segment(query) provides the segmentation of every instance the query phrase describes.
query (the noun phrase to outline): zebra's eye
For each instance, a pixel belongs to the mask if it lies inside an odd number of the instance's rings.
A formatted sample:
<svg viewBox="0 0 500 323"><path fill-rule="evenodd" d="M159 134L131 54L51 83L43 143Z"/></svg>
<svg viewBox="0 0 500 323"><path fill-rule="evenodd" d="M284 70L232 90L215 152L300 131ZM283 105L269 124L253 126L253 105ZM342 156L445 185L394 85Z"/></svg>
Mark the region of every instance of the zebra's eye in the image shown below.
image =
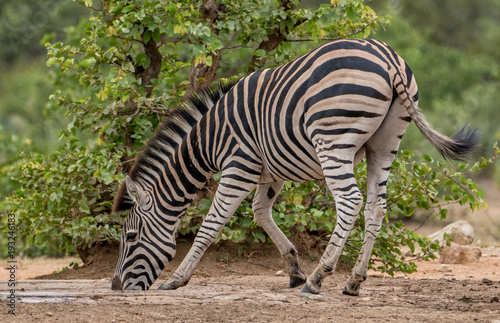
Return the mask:
<svg viewBox="0 0 500 323"><path fill-rule="evenodd" d="M135 231L128 231L126 234L126 241L128 242L132 242L136 240L137 238L137 232Z"/></svg>

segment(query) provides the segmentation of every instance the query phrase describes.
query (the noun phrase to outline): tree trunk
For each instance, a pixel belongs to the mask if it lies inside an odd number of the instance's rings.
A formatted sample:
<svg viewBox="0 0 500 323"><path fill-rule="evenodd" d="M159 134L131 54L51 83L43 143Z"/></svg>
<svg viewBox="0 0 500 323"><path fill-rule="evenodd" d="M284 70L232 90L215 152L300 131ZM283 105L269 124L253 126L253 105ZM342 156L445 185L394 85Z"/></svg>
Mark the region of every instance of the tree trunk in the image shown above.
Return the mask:
<svg viewBox="0 0 500 323"><path fill-rule="evenodd" d="M206 63L195 63L195 58L192 59L191 66L191 71L189 77L189 84L186 90L185 96L188 97L199 90L202 87L210 85L214 80L221 56L219 49L215 53L211 53L208 55L212 57L212 63L209 67ZM215 0L205 0L202 11L202 20L209 20L211 32L218 35L219 31L214 27L214 23L219 20L219 15L225 12L225 6L219 3Z"/></svg>

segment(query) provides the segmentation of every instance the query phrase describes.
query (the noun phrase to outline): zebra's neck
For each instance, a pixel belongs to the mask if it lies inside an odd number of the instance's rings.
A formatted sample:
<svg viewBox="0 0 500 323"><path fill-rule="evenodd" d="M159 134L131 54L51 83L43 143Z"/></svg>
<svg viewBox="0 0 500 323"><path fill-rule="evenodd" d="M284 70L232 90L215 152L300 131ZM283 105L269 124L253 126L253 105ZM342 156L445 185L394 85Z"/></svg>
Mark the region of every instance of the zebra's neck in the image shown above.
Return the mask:
<svg viewBox="0 0 500 323"><path fill-rule="evenodd" d="M161 208L175 212L182 212L193 199L209 177L220 170L222 165L220 154L229 151L224 139L228 139L228 129L224 122L223 109L215 113L215 105L231 88L236 80L229 82L222 81L193 95L169 115L158 127L153 137L148 142L136 160L128 176L146 191L151 193L152 200L157 201ZM115 200L113 207L114 212L128 210L134 205L124 182L121 186Z"/></svg>
<svg viewBox="0 0 500 323"><path fill-rule="evenodd" d="M185 138L179 145L174 153L167 156L165 156L166 160L154 162L158 166L150 169L155 171L143 177L142 182L146 190L150 192L153 199L160 209L161 213L170 215L179 214L186 210L201 188L203 188L207 180L216 173L216 170L206 165L206 161L201 157L201 150L205 150L198 139L196 126Z"/></svg>

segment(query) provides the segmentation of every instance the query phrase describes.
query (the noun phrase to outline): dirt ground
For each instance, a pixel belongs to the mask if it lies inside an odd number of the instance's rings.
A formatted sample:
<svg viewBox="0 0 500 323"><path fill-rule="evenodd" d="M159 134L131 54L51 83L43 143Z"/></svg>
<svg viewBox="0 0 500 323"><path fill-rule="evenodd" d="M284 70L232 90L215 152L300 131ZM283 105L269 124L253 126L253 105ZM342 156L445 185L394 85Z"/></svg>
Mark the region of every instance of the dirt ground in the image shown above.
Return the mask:
<svg viewBox="0 0 500 323"><path fill-rule="evenodd" d="M408 277L386 277L371 271L359 297L344 296L341 291L348 276L347 272L335 273L325 281L320 295L301 295L298 288L288 289L288 277L278 272L285 267L273 245L258 250L246 249L242 251L231 245L217 245L209 250L187 286L174 291L160 291L156 288L171 274L189 248L189 241L180 240L179 245L179 255L148 292L110 291L110 283L117 257L112 247L94 259L95 263L85 267L56 274L41 276L36 279L18 281L16 293L16 322L237 322L343 322L347 321L380 322L500 322L500 248L483 249L484 254L479 263L468 265L447 265L451 271L440 272L442 265L437 262L419 262L419 272ZM0 283L1 310L0 322L9 322L7 303L8 290L6 280ZM301 258L303 269L309 274L317 263L315 255Z"/></svg>
<svg viewBox="0 0 500 323"><path fill-rule="evenodd" d="M299 293L300 288L288 289L288 277L279 272L286 266L273 245L243 247L224 243L211 246L187 286L174 291L160 291L156 288L171 275L189 249L190 241L179 240L177 255L149 292L111 291L110 286L118 255L116 247L102 248L100 254L93 256L89 265L55 274L51 273L62 269L77 258L25 260L18 259L16 277L16 317L7 314L9 292L7 263L0 262L0 322L250 322L437 322L500 322L500 244L498 234L500 230L500 201L497 197L499 191L486 187L488 210L472 214L462 210L450 212L449 221L468 219L476 231L475 245L482 247L482 256L479 263L443 265L437 261L417 262L419 272L405 276L401 274L391 278L371 270L359 297L346 296L341 293L348 276L347 272L341 270L326 279L320 295L304 295ZM301 256L301 264L306 274L311 273L320 257L319 251ZM444 226L448 223L428 223L419 233L426 235Z"/></svg>
<svg viewBox="0 0 500 323"><path fill-rule="evenodd" d="M110 291L108 280L52 281L42 280L25 281L20 285L25 290L18 293L19 300L15 322L247 322L354 322L500 322L500 307L498 300L500 293L500 282L489 285L477 281L439 280L416 280L393 278L370 278L364 285L359 297L344 296L340 293L347 276L336 275L327 280L320 295L300 295L297 289L286 288L286 277L265 275L251 276L228 274L224 277L196 277L185 287L174 291L122 292ZM1 322L10 322L3 305L0 317Z"/></svg>

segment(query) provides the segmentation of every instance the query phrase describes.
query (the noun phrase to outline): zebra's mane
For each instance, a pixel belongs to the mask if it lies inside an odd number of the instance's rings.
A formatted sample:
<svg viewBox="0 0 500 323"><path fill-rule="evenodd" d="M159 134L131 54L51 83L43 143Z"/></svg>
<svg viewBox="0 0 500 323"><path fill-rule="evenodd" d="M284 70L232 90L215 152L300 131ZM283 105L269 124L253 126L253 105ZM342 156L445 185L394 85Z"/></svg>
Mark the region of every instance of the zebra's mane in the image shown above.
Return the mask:
<svg viewBox="0 0 500 323"><path fill-rule="evenodd" d="M135 160L134 164L128 175L135 181L140 181L148 174L148 170L155 160L167 160L181 143L190 131L215 104L220 99L238 82L238 79L222 80L195 93L173 110L170 115L164 118L155 131L155 133L144 146L142 151ZM125 180L121 185L115 198L113 208L113 212L118 212L127 210L133 207L133 202L127 191Z"/></svg>

